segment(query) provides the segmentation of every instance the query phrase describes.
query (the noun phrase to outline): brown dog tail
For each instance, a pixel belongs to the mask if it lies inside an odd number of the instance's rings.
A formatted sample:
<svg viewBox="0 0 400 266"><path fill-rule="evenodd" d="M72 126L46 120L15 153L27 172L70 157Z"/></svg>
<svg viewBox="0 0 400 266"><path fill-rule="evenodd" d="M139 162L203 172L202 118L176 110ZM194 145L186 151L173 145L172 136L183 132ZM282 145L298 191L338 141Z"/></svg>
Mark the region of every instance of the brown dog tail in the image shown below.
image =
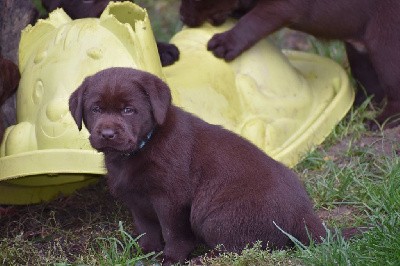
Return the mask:
<svg viewBox="0 0 400 266"><path fill-rule="evenodd" d="M311 245L320 244L325 242L329 243L335 241L346 241L359 236L363 233L368 231L371 227L351 227L339 229L331 229L327 228L323 223L322 227L324 232L322 232L319 225L316 226L311 224L307 224L305 232L299 235L295 236L287 233L274 223L277 228L288 237L295 246L303 250L307 250L307 246Z"/></svg>
<svg viewBox="0 0 400 266"><path fill-rule="evenodd" d="M348 228L343 228L341 231L342 237L346 240L348 240L354 237L360 236L361 234L366 232L370 229L372 228L368 227L350 227Z"/></svg>

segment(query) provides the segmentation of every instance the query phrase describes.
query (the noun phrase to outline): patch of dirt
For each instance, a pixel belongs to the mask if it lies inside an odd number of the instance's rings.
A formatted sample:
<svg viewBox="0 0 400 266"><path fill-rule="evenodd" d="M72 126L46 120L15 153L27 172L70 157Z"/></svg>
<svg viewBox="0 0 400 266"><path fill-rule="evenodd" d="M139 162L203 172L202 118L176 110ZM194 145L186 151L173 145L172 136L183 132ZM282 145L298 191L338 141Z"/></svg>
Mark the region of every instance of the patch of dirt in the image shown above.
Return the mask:
<svg viewBox="0 0 400 266"><path fill-rule="evenodd" d="M321 219L325 221L330 220L342 220L344 216L349 216L353 215L353 214L358 211L353 207L349 206L339 206L339 207L329 210L323 209L318 211L318 215Z"/></svg>
<svg viewBox="0 0 400 266"><path fill-rule="evenodd" d="M82 263L90 265L90 256L96 249L97 238L115 236L119 221L123 222L124 229L134 235L135 234L130 213L109 194L103 178L101 178L98 184L84 188L67 197L62 197L50 202L36 205L8 207L11 211L0 217L0 246L7 247L0 256L0 260L7 264L32 265L47 265L59 262L76 262L83 259ZM14 249L20 250L16 256ZM11 252L8 258L6 252Z"/></svg>
<svg viewBox="0 0 400 266"><path fill-rule="evenodd" d="M322 208L316 211L320 219L327 225L331 225L335 226L340 225L339 227L342 228L346 228L350 226L353 226L356 222L357 224L357 218L361 216L362 215L362 211L358 208L354 206L350 205L342 205L336 207L332 209L326 209Z"/></svg>
<svg viewBox="0 0 400 266"><path fill-rule="evenodd" d="M400 127L396 127L394 128L386 129L382 131L372 132L367 132L359 139L353 142L351 136L348 137L331 147L328 151L328 156L334 158L338 158L351 149L362 149L367 150L376 156L386 156L391 157L399 155L400 149Z"/></svg>
<svg viewBox="0 0 400 266"><path fill-rule="evenodd" d="M359 138L355 140L350 136L347 137L326 150L327 157L340 167L347 167L348 163L353 157L360 156L360 154L373 162L382 158L394 159L400 154L400 126L394 128L386 129L382 131L367 131ZM331 209L321 209L317 210L317 213L320 218L328 224L335 225L340 225L345 228L343 233L349 236L368 230L368 225L363 225L356 228L347 228L345 227L360 223L360 217L362 217L366 214L357 206L349 205L341 205Z"/></svg>

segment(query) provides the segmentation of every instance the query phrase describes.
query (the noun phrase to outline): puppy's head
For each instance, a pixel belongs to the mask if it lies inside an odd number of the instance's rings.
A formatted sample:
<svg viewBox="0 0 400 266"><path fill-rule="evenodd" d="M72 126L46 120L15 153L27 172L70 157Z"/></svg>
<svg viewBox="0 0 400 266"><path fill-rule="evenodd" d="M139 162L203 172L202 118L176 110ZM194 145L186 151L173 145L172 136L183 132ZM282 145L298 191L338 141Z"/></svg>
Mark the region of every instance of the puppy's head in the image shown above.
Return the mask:
<svg viewBox="0 0 400 266"><path fill-rule="evenodd" d="M78 88L71 96L69 100L69 109L80 131L83 121L90 134L90 143L96 149L105 153L110 152L130 153L138 149L141 141L157 126L164 123L168 109L171 103L171 94L168 86L159 78L149 73L142 71L129 68L122 68L118 67L104 70L86 78Z"/></svg>
<svg viewBox="0 0 400 266"><path fill-rule="evenodd" d="M225 22L228 17L236 10L245 8L253 4L254 0L182 0L180 8L180 14L182 22L190 27L195 27L200 26L204 22L209 20L212 24L216 26L220 25Z"/></svg>

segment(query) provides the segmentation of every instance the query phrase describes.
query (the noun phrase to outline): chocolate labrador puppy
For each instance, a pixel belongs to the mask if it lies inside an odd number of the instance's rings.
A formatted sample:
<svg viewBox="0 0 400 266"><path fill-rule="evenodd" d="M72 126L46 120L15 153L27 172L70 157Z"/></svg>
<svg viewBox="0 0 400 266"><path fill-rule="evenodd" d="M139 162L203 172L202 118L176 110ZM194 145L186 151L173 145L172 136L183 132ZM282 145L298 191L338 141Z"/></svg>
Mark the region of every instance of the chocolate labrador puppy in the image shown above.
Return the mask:
<svg viewBox="0 0 400 266"><path fill-rule="evenodd" d="M218 57L223 58L228 61L232 60L244 51L266 36L283 27L288 27L327 39L339 39L345 41L349 60L353 75L365 89L367 93L375 95L375 100L380 103L385 96L388 101L384 110L377 119L379 123L383 123L387 119L400 113L400 26L400 15L400 1L394 0L272 0L182 0L180 11L182 21L189 26L194 27L201 25L204 21L209 20L213 25L218 25L224 22L228 16L235 12L242 15L235 26L230 30L213 36L208 45L208 49ZM393 122L391 126L399 125L399 122Z"/></svg>
<svg viewBox="0 0 400 266"><path fill-rule="evenodd" d="M307 245L311 239L320 242L320 237L325 235L325 229L313 210L312 204L297 175L285 166L269 157L254 145L237 135L218 126L209 124L171 104L171 94L168 86L157 77L149 73L128 68L109 68L87 78L71 96L69 101L70 111L80 130L83 122L90 133L90 143L97 150L104 153L109 185L112 194L123 201L131 210L138 233L146 233L139 241L145 251L163 251L165 263L184 262L198 242L213 247L221 243L227 251L239 251L248 244L260 240L271 248L284 248L293 244L277 227L278 226Z"/></svg>
<svg viewBox="0 0 400 266"><path fill-rule="evenodd" d="M100 16L110 1L111 0L42 0L42 3L47 12L51 12L57 8L61 8L73 19L77 19L89 17L100 17ZM157 46L159 53L162 66L167 66L172 64L179 59L179 52L178 48L174 45L169 43L157 42ZM114 0L114 2L122 1L124 0Z"/></svg>
<svg viewBox="0 0 400 266"><path fill-rule="evenodd" d="M9 60L3 58L0 53L0 106L16 91L19 83L20 78L20 74L18 68L14 63ZM5 127L3 124L3 118L4 117L0 116L0 144L3 137Z"/></svg>

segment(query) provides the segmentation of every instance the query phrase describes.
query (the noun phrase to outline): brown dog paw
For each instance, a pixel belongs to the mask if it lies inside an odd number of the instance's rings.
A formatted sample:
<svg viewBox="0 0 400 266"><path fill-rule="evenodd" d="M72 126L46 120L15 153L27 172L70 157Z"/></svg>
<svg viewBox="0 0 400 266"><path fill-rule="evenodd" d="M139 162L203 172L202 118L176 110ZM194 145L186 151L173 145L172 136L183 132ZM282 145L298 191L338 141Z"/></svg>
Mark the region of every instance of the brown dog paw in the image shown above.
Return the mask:
<svg viewBox="0 0 400 266"><path fill-rule="evenodd" d="M152 241L148 239L143 240L143 238L141 238L139 239L139 243L141 250L145 253L155 252L157 253L162 251L164 247L162 243L158 241L156 241L152 242Z"/></svg>
<svg viewBox="0 0 400 266"><path fill-rule="evenodd" d="M244 50L239 47L235 41L235 38L231 38L230 35L229 31L222 33L216 34L212 37L208 43L207 49L212 52L216 57L225 59L227 61L231 61L241 54Z"/></svg>
<svg viewBox="0 0 400 266"><path fill-rule="evenodd" d="M162 266L170 266L176 263L177 262L172 259L173 258L168 257L164 257L162 261Z"/></svg>
<svg viewBox="0 0 400 266"><path fill-rule="evenodd" d="M175 45L167 43L159 42L157 42L157 46L161 62L161 63L163 67L174 64L178 59L179 61L179 54L180 54L178 49Z"/></svg>

